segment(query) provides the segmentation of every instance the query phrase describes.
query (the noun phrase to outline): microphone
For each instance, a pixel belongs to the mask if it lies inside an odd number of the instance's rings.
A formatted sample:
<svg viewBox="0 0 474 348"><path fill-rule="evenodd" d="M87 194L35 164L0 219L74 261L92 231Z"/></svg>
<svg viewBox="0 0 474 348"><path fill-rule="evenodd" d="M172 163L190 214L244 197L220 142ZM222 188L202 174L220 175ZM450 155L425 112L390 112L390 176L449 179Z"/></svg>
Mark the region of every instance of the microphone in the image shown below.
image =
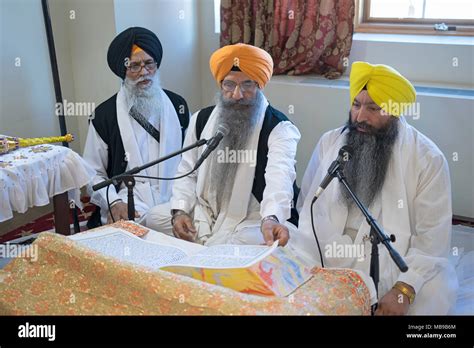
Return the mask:
<svg viewBox="0 0 474 348"><path fill-rule="evenodd" d="M316 191L313 200L314 201L319 197L329 184L332 180L334 178L335 174L338 170L343 170L346 163L350 160L352 156L352 152L353 152L351 147L345 144L339 151L337 159L333 161L328 170L328 174L325 177Z"/></svg>
<svg viewBox="0 0 474 348"><path fill-rule="evenodd" d="M222 125L219 125L215 135L210 139L207 142L207 146L205 150L203 152L201 156L196 163L194 167L194 170L196 170L210 154L218 145L223 138L225 136L229 134L229 130L226 126Z"/></svg>

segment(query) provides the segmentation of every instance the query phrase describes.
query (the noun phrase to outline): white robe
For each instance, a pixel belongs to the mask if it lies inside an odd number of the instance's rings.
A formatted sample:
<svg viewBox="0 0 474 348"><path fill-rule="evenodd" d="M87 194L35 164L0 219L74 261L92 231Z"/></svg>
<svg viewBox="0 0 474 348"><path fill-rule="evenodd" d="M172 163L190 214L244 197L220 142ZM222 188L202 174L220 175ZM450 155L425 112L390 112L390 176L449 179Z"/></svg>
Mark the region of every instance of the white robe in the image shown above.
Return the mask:
<svg viewBox="0 0 474 348"><path fill-rule="evenodd" d="M429 139L407 123L402 116L399 121L399 136L394 145L392 157L381 193L371 206L369 210L388 235L393 234L397 237L393 246L405 260L410 269L405 273L401 273L383 245L379 244L380 264L379 299L398 281L402 281L412 286L417 294L415 301L410 307L409 314L446 314L454 303L458 285L456 275L447 258L450 249L452 213L450 179L447 161L436 145ZM349 236L343 233L348 215L347 205L340 198L340 183L335 178L314 204L313 211L316 231L326 267L343 267L361 270L369 276L371 244L367 237L371 229L364 219L353 242ZM320 264L320 259L311 225L310 206L315 192L324 177L331 162L337 157L339 149L345 144L345 132L341 134L342 128L326 132L318 143L306 170L297 206L300 216L298 232L291 237L290 244L300 255L313 264ZM355 258L324 257L331 246L363 244L365 251L365 257L361 262Z"/></svg>
<svg viewBox="0 0 474 348"><path fill-rule="evenodd" d="M128 162L127 171L131 169L157 159L181 148L182 140L181 127L173 105L164 91L160 89L162 104L160 115L151 115L148 121L160 131L160 144L140 126L129 114L130 106L126 102L123 86L118 93L116 103L118 124ZM163 181L140 178L136 178L136 184L134 190L135 209L140 215L138 222L144 221L149 208L161 203L168 202L171 196L173 181ZM89 128L83 156L86 161L95 169L97 173L91 186L108 178L106 170L108 158L108 149L106 144L99 135L91 122ZM175 177L181 156L175 157L140 172L141 175L167 177ZM104 225L107 221L108 207L106 197L106 188L93 192L89 186L89 193L91 197L91 202L101 208L101 220ZM127 204L127 188L122 184L118 194L112 185L109 189L109 202L120 199Z"/></svg>
<svg viewBox="0 0 474 348"><path fill-rule="evenodd" d="M293 195L293 190L292 186L296 176L295 167L295 156L300 134L298 130L291 122L282 121L271 132L268 141L268 159L265 176L266 185L260 205L251 192L256 168L248 163L240 163L237 170L231 197L227 209L221 212L213 225L210 208L204 198L204 192L208 178L208 160L204 161L200 168L192 175L176 181L173 187L173 195L168 206L154 208L147 221L147 225L159 231L170 233L169 209L180 209L192 214L197 231L197 242L209 245L231 243L242 243L249 244L264 243L260 231L260 224L261 218L270 215L276 215L280 222L284 222L290 218ZM191 170L203 151L205 147L200 147L184 153L176 175L181 175ZM260 116L253 134L249 141L248 150L257 150L259 136L268 102L265 100L259 113ZM195 130L197 112L191 118L188 132L183 146L187 146L197 141ZM217 108L215 108L202 132L201 138L209 139L213 134ZM157 221L165 222L158 226Z"/></svg>

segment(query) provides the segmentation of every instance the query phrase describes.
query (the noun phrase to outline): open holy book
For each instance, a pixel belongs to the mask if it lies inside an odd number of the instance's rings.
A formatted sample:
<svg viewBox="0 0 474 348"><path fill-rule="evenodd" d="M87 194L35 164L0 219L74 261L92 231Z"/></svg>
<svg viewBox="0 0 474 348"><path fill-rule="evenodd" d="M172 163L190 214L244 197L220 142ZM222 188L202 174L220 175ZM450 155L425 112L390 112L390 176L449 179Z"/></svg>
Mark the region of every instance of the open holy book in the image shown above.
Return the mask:
<svg viewBox="0 0 474 348"><path fill-rule="evenodd" d="M97 230L70 236L74 240L83 246L105 255L126 262L153 270L164 270L191 277L195 279L230 288L242 292L251 294L273 296L287 296L308 280L311 276L310 269L287 250L278 246L276 241L271 247L256 245L217 245L208 247L185 241L151 230L143 237L139 237L119 227L109 226Z"/></svg>

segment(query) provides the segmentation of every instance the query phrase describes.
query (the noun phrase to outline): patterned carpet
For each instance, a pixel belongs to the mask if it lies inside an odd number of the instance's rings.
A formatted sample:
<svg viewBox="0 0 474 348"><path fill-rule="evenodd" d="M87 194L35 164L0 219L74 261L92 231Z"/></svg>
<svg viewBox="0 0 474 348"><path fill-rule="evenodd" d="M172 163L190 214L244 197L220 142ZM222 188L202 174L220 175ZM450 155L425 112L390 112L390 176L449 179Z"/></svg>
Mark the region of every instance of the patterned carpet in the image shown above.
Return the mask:
<svg viewBox="0 0 474 348"><path fill-rule="evenodd" d="M22 237L29 236L29 235L54 229L54 216L53 211L41 217L15 229L4 234L0 238L0 243L4 243L11 240ZM82 231L87 229L86 224L87 221L95 209L94 205L89 203L89 197L84 197L80 199L83 204L83 211L76 207L80 225L81 232ZM69 219L71 230L73 230L73 217L72 210L70 210Z"/></svg>

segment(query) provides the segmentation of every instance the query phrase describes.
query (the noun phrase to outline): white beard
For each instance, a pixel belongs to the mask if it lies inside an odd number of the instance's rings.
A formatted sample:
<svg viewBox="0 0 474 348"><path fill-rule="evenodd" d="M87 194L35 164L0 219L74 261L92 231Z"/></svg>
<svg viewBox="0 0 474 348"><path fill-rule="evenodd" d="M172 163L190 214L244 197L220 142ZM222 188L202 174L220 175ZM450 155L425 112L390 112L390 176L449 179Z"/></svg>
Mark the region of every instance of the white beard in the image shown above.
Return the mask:
<svg viewBox="0 0 474 348"><path fill-rule="evenodd" d="M158 120L160 119L163 112L162 90L158 71L151 77L143 77L133 81L126 77L123 83L127 105L129 110L133 107L139 113L148 119L153 115L159 115ZM137 86L138 83L148 79L152 80L152 85L145 88Z"/></svg>

